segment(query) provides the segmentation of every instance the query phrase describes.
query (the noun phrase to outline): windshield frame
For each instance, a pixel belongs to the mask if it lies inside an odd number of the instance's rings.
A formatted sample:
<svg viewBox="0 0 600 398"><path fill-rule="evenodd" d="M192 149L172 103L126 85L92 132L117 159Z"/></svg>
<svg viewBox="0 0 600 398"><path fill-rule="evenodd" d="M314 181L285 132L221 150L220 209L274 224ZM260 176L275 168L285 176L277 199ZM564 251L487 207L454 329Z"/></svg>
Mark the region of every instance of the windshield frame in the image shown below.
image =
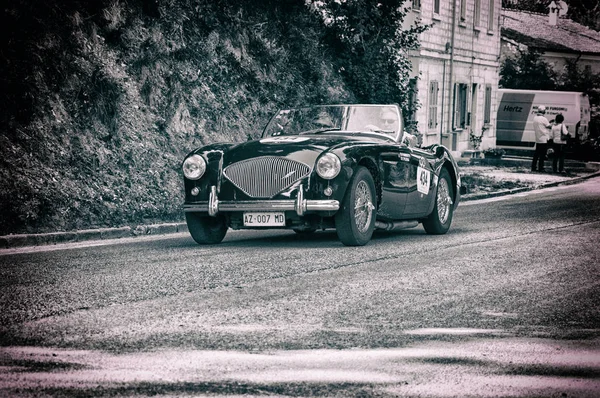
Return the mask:
<svg viewBox="0 0 600 398"><path fill-rule="evenodd" d="M399 143L401 142L404 134L402 114L398 104L337 104L335 105L319 105L297 108L281 109L273 115L263 130L261 138L284 136L323 134L350 135L354 136L359 135L367 135L388 140ZM285 127L279 122L289 115L294 115L297 113L316 114L320 114L325 111L329 114L340 114L341 119L340 126L333 125L329 128L321 126L317 128L289 132L283 132ZM393 112L397 120L398 125L396 129L387 131L374 123L379 121L374 119L372 115L374 115ZM348 127L351 123L351 117L349 113L358 111L370 113L370 117L362 120L373 121L375 122L366 126L370 127L348 129L343 127ZM283 131L277 135L277 130Z"/></svg>

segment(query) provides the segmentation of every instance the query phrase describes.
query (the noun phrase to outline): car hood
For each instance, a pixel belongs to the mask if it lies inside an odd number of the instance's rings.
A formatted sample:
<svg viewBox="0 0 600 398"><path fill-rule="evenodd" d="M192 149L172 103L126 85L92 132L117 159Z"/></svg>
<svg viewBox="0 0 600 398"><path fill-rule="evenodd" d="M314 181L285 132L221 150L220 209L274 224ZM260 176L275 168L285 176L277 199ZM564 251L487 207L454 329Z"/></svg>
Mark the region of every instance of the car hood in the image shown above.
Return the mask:
<svg viewBox="0 0 600 398"><path fill-rule="evenodd" d="M310 165L314 164L318 156L325 151L350 143L355 144L363 143L368 144L387 142L376 138L370 138L366 141L364 136L339 136L330 134L321 136L287 136L269 137L240 144L229 148L224 157L224 166L247 159L264 156L281 156Z"/></svg>

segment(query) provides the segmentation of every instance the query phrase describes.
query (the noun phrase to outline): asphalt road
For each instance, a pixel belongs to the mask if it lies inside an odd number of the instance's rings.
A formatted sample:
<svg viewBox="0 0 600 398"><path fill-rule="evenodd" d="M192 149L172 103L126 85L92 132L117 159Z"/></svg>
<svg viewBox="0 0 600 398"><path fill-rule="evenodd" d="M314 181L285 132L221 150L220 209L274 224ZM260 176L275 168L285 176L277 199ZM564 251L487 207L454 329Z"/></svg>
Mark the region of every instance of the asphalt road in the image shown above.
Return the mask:
<svg viewBox="0 0 600 398"><path fill-rule="evenodd" d="M461 397L467 396L596 397L600 395L600 177L583 183L460 204L449 234L442 236L427 236L421 228L376 234L368 246L356 248L343 247L332 230L302 238L291 232L230 232L221 246L200 247L184 234L0 251L0 396L173 396L384 396Z"/></svg>

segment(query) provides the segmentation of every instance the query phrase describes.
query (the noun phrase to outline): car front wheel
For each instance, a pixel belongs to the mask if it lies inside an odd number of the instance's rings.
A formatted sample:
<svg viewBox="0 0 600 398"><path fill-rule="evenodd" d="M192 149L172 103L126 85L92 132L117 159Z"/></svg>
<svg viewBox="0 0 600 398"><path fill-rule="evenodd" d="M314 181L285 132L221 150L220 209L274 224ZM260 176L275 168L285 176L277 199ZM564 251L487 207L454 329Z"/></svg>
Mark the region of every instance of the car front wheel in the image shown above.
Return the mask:
<svg viewBox="0 0 600 398"><path fill-rule="evenodd" d="M336 232L339 238L344 245L351 246L362 246L369 242L372 236L374 230L376 215L376 192L373 178L368 170L363 167L359 167L356 171L349 185L342 202L342 206L336 214L335 219Z"/></svg>
<svg viewBox="0 0 600 398"><path fill-rule="evenodd" d="M220 215L214 217L192 213L185 213L187 225L192 238L199 244L213 244L220 243L224 238L228 228L224 216Z"/></svg>
<svg viewBox="0 0 600 398"><path fill-rule="evenodd" d="M423 223L423 227L428 234L444 234L449 230L452 220L454 207L453 198L453 188L449 172L445 168L440 172L435 201L435 205L433 211Z"/></svg>

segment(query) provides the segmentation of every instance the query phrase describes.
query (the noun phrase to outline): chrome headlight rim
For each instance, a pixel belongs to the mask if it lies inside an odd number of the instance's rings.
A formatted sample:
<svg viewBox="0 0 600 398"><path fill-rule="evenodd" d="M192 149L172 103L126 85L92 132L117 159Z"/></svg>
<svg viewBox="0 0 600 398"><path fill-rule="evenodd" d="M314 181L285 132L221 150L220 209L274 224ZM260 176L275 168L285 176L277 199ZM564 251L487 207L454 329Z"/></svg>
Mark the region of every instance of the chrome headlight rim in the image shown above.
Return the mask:
<svg viewBox="0 0 600 398"><path fill-rule="evenodd" d="M187 179L193 180L197 180L201 178L205 174L206 168L206 162L204 158L197 154L188 157L184 162L182 167L184 175Z"/></svg>
<svg viewBox="0 0 600 398"><path fill-rule="evenodd" d="M324 179L330 180L338 176L341 170L341 162L340 158L336 155L332 153L326 153L319 157L316 166L316 171L319 176Z"/></svg>

